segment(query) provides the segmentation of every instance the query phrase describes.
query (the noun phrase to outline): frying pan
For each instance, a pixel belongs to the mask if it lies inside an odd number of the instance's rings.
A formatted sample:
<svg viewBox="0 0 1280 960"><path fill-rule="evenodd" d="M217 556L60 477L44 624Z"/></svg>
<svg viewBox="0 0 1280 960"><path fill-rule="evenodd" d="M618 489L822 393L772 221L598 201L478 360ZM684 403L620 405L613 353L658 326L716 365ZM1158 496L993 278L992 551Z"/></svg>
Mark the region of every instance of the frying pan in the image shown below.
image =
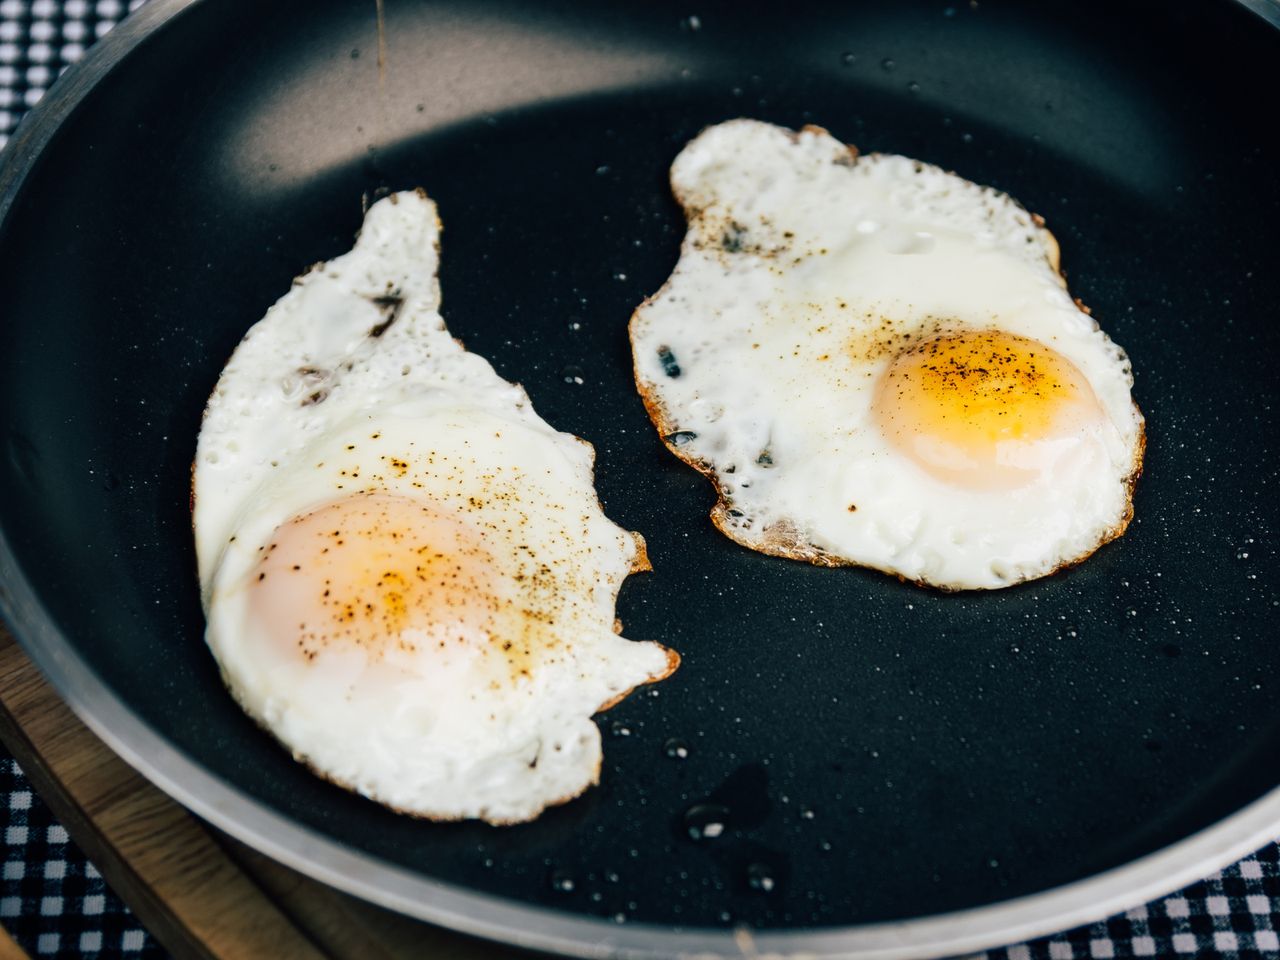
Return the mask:
<svg viewBox="0 0 1280 960"><path fill-rule="evenodd" d="M739 954L746 929L758 950L826 956L925 956L982 948L1096 918L1194 879L1280 834L1277 411L1280 197L1274 116L1264 110L1280 34L1237 4L925 2L862 4L645 3L622 8L560 0L387 0L381 57L374 3L154 0L70 71L15 137L0 173L0 272L6 345L0 363L0 577L4 612L29 652L94 730L155 782L221 828L319 879L424 919L502 940L579 955ZM366 194L421 184L438 200L445 229L441 281L450 329L526 389L547 420L596 444L598 488L610 517L647 535L655 571L628 581L619 603L629 636L662 640L685 657L675 677L600 716L607 754L599 788L525 826L435 825L397 816L311 776L234 707L203 644L188 513L188 475L204 400L237 340L306 265L348 249ZM1131 531L1076 569L998 593L937 595L868 571L820 569L745 552L710 528L711 488L662 449L630 381L626 318L673 267L684 226L664 180L674 153L704 125L743 114L793 126L816 122L863 149L908 153L1006 191L1045 217L1060 241L1073 288L1132 359L1150 441ZM726 806L722 836L693 840L700 803Z"/></svg>

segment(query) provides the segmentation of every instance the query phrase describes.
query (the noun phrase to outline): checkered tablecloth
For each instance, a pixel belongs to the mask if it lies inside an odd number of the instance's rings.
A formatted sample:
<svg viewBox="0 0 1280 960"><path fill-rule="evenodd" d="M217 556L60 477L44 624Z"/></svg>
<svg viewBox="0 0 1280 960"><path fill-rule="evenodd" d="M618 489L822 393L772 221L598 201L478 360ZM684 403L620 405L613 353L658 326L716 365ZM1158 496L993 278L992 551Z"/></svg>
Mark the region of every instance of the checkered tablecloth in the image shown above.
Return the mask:
<svg viewBox="0 0 1280 960"><path fill-rule="evenodd" d="M166 955L109 888L33 791L15 762L0 753L0 824L4 831L4 857L0 875L0 921L30 954L43 957L158 958ZM988 952L990 960L1066 960L1120 957L1280 958L1280 846L1272 844L1254 855L1170 897L1101 922L1052 937ZM60 72L142 0L0 0L0 149L6 143L24 113L34 106Z"/></svg>
<svg viewBox="0 0 1280 960"><path fill-rule="evenodd" d="M0 873L0 922L31 956L126 958L133 960L153 960L167 956L114 894L33 790L15 761L0 753L0 801L3 805L4 858Z"/></svg>
<svg viewBox="0 0 1280 960"><path fill-rule="evenodd" d="M65 67L80 58L88 46L111 29L128 11L142 5L143 0L19 0L0 0L0 149L4 146L22 115L35 104Z"/></svg>

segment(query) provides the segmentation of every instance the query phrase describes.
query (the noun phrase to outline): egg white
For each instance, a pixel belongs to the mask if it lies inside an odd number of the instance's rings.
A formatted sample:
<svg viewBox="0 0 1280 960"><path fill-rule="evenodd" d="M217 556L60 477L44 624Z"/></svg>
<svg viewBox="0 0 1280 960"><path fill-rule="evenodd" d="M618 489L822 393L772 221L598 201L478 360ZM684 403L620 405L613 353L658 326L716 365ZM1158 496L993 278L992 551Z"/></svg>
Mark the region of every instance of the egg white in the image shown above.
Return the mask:
<svg viewBox="0 0 1280 960"><path fill-rule="evenodd" d="M421 191L393 194L370 207L354 250L311 270L244 336L210 397L198 443L193 476L194 526L209 645L232 692L247 712L317 773L400 811L437 819L480 818L496 824L523 821L597 783L601 759L600 732L590 717L637 686L670 674L679 657L656 643L628 641L615 633L614 602L627 573L648 567L641 540L606 519L592 484L593 450L584 440L554 430L534 412L525 393L451 338L438 311L438 222L434 205ZM441 601L479 609L448 628L421 618L394 636L375 632L367 616L346 632L305 579L288 582L285 597L300 596L298 637L277 635L262 613L282 594L267 592L280 578L307 577L309 556L279 571L264 559L303 518L334 506L429 518L445 534L427 548L447 553L465 540L486 560L471 564L474 585L444 588ZM440 624L451 624L449 610L440 608Z"/></svg>
<svg viewBox="0 0 1280 960"><path fill-rule="evenodd" d="M998 588L1044 574L1085 557L1126 528L1144 443L1143 420L1131 397L1132 375L1128 359L1066 291L1054 238L1032 215L1005 195L906 157L858 154L816 126L795 132L757 121L735 120L708 128L686 146L672 165L671 184L690 221L679 261L664 287L636 310L630 326L637 384L656 426L673 452L711 477L721 496L711 518L728 537L755 550L830 565L859 564L946 589ZM991 330L1030 339L1053 349L1083 374L1104 416L1029 484L1014 490L972 489L943 482L903 457L876 426L871 413L877 382L897 356L921 339Z"/></svg>

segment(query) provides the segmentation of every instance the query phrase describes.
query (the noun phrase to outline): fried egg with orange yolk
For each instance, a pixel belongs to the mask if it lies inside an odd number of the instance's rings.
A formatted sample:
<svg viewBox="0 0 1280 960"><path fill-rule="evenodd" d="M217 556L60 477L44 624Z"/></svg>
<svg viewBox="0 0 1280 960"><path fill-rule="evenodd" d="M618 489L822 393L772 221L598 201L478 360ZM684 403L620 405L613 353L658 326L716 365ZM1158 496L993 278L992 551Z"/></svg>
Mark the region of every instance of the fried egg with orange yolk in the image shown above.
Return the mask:
<svg viewBox="0 0 1280 960"><path fill-rule="evenodd" d="M206 408L193 469L193 515L208 642L229 688L244 709L317 774L400 811L435 819L477 818L498 824L526 821L598 782L602 739L591 715L674 670L679 657L655 642L632 642L617 634L614 608L618 589L628 573L648 567L642 540L606 519L593 486L593 449L582 439L556 431L535 413L525 392L451 337L438 311L438 223L434 204L421 191L393 194L370 207L355 249L308 272L250 329L223 371Z"/></svg>
<svg viewBox="0 0 1280 960"><path fill-rule="evenodd" d="M1144 421L1132 397L1129 359L1066 290L1056 242L1040 221L1004 194L903 156L858 154L816 126L796 132L756 121L734 120L706 129L674 161L670 181L689 222L680 258L665 286L636 310L630 326L637 386L667 447L713 480L719 494L712 521L728 537L752 549L824 565L863 565L942 589L991 589L1042 576L1082 560L1126 529L1144 448Z"/></svg>

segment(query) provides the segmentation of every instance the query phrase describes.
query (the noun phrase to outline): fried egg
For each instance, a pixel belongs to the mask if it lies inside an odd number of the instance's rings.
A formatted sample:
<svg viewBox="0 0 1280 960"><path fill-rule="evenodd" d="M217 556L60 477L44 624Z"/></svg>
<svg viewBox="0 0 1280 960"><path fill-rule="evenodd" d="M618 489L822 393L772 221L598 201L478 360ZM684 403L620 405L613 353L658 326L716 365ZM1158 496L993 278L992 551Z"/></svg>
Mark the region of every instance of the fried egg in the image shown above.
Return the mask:
<svg viewBox="0 0 1280 960"><path fill-rule="evenodd" d="M794 131L747 119L708 127L682 150L671 168L671 186L689 221L679 260L666 284L634 312L630 327L637 385L653 421L670 450L711 478L720 494L711 519L726 536L757 551L827 565L862 565L944 589L1000 588L1082 560L1126 529L1144 447L1144 421L1131 396L1132 372L1125 354L1066 291L1057 244L1042 222L1005 195L904 156L858 154L818 127Z"/></svg>
<svg viewBox="0 0 1280 960"><path fill-rule="evenodd" d="M228 687L245 710L317 774L395 809L433 819L479 818L497 824L530 820L546 807L575 797L599 779L602 737L590 716L676 668L678 656L655 642L631 642L616 633L616 593L628 573L648 567L643 541L605 518L593 485L593 450L587 442L553 429L535 413L525 393L452 338L438 311L436 206L420 191L383 198L369 209L354 250L309 271L250 329L227 364L208 402L193 467L193 516L207 640Z"/></svg>

